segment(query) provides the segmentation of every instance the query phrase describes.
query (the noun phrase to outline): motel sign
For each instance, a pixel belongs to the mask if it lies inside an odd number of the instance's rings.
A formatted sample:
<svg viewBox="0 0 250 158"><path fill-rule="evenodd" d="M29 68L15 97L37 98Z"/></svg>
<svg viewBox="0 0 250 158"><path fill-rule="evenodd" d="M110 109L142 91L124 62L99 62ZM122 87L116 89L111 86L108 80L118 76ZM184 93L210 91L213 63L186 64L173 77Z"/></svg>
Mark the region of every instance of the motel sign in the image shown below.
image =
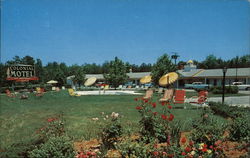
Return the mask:
<svg viewBox="0 0 250 158"><path fill-rule="evenodd" d="M6 80L22 81L37 80L38 80L38 77L35 76L35 69L33 65L16 65L8 67L7 72L7 76Z"/></svg>

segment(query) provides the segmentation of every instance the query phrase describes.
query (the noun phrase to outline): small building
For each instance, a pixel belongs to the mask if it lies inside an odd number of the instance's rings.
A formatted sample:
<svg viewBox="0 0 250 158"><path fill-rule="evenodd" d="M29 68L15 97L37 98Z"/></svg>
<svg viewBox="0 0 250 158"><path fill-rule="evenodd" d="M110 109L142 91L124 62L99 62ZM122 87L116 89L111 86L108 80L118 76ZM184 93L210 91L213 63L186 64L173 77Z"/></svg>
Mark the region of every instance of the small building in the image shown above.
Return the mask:
<svg viewBox="0 0 250 158"><path fill-rule="evenodd" d="M196 69L196 67L191 60L186 64L188 65L185 65L183 70L178 70L178 72L180 75L180 77L178 81L178 87L184 87L185 84L190 83L196 82L200 82L211 85L216 86L221 86L222 84L223 74L223 70L221 69ZM228 85L229 85L236 81L237 79L239 82L243 82L245 84L250 84L250 68L228 68L226 74L225 84Z"/></svg>

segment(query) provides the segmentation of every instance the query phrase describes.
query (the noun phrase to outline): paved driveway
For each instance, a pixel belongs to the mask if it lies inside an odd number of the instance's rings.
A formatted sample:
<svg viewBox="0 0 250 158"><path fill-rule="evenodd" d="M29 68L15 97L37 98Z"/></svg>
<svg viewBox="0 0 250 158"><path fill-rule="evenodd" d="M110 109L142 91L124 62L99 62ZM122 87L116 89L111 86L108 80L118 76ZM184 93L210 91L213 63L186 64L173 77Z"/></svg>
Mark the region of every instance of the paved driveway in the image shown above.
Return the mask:
<svg viewBox="0 0 250 158"><path fill-rule="evenodd" d="M235 106L237 105L246 107L250 107L250 96L236 96L232 97L225 97L225 103L229 104L231 106ZM210 101L220 102L222 101L222 97L211 97L207 100Z"/></svg>

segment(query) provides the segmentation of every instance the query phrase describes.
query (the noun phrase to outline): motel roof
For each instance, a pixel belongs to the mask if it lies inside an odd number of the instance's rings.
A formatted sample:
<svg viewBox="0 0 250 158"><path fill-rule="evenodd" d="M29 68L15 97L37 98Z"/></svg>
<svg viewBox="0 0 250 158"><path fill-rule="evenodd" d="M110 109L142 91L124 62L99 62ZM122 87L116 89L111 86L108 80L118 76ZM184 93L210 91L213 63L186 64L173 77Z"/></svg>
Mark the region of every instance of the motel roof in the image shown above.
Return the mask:
<svg viewBox="0 0 250 158"><path fill-rule="evenodd" d="M226 76L229 77L233 77L237 75L237 76L242 77L250 77L250 68L229 68L228 70L227 68ZM203 71L201 71L192 77L194 77L221 77L223 76L223 72L222 69L207 69Z"/></svg>

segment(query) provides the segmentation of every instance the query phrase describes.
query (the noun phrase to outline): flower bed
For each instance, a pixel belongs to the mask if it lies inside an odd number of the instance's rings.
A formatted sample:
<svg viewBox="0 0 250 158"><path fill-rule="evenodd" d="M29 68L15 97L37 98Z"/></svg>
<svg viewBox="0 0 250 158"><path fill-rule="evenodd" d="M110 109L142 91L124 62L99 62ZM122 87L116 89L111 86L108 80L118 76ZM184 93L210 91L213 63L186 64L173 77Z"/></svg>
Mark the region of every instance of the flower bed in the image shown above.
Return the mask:
<svg viewBox="0 0 250 158"><path fill-rule="evenodd" d="M98 127L101 131L98 138L89 141L73 142L73 138L69 137L64 127L65 123L63 115L53 116L46 119L43 127L37 130L37 140L26 144L26 149L18 153L22 157L45 157L49 154L49 157L86 158L109 157L154 157L158 158L171 157L195 158L217 157L247 157L249 143L250 129L248 122L249 114L239 108L235 108L238 112L229 113L227 110L228 116L234 118L227 123L223 123L214 118L212 111L208 108L204 108L200 116L192 120L191 126L193 130L189 131L182 131L182 124L176 118L172 110L176 110L172 104L168 102L159 103L140 98L135 98L136 103L135 110L137 110L140 116L138 122L140 129L135 132L129 132L129 129L124 129L120 121L121 115L115 112L108 114L103 113L98 117L92 119L93 123L98 123Z"/></svg>

